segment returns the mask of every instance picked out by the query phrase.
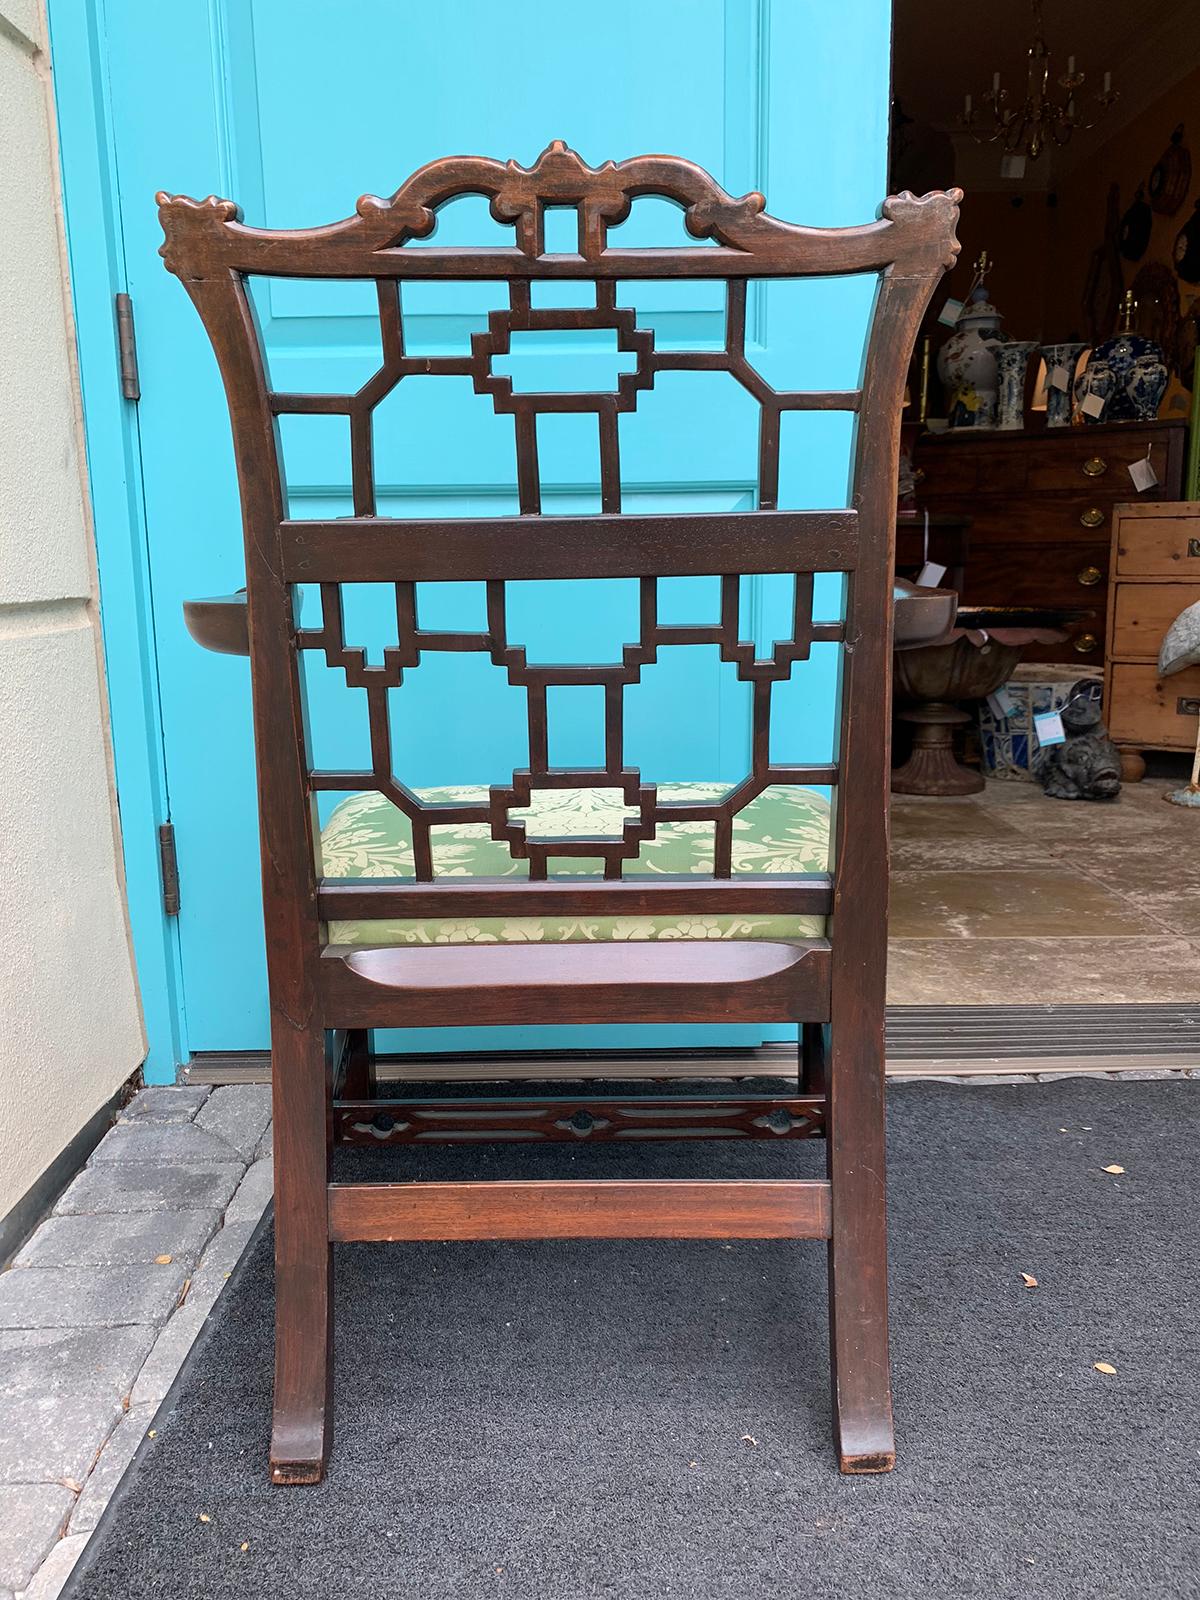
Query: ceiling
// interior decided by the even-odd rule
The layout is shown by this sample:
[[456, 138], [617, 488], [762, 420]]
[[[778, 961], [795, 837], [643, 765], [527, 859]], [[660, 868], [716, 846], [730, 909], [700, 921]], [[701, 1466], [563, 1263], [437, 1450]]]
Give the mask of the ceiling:
[[[1043, 21], [1054, 79], [1065, 71], [1067, 55], [1075, 54], [1077, 70], [1087, 73], [1088, 85], [1100, 86], [1107, 69], [1122, 97], [1090, 134], [1077, 134], [1065, 148], [1029, 166], [1025, 187], [1044, 187], [1069, 170], [1200, 63], [1200, 4], [1195, 0], [1044, 0]], [[996, 70], [1014, 99], [1025, 89], [1027, 48], [1032, 37], [1032, 9], [1027, 0], [972, 5], [961, 0], [894, 0], [893, 90], [906, 115], [929, 127], [956, 134], [966, 92], [973, 94], [977, 114], [989, 112], [981, 102]], [[997, 147], [983, 146], [995, 187], [1019, 188], [1023, 185], [1000, 181]], [[979, 150], [973, 140], [960, 135], [957, 141]], [[980, 174], [972, 173], [972, 187], [979, 187]]]

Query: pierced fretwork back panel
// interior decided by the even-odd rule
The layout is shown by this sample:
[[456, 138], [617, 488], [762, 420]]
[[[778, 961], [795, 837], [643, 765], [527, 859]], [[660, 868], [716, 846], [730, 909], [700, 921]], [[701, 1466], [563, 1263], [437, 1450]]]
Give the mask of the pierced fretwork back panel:
[[[776, 643], [770, 658], [757, 659], [754, 645], [741, 637], [739, 577], [735, 574], [720, 578], [720, 621], [710, 625], [669, 625], [659, 620], [657, 576], [639, 578], [639, 635], [613, 664], [534, 665], [522, 646], [510, 644], [506, 581], [487, 579], [487, 632], [447, 633], [419, 628], [413, 582], [395, 584], [398, 645], [386, 649], [382, 665], [368, 665], [364, 650], [346, 645], [341, 584], [321, 583], [322, 627], [298, 631], [299, 648], [322, 651], [329, 665], [343, 670], [348, 685], [363, 690], [368, 700], [373, 765], [365, 771], [312, 771], [311, 780], [316, 791], [379, 790], [410, 818], [416, 877], [433, 877], [430, 829], [438, 824], [487, 823], [493, 838], [506, 842], [513, 857], [528, 860], [530, 877], [545, 878], [551, 857], [602, 859], [607, 877], [620, 877], [622, 861], [634, 858], [662, 821], [708, 823], [713, 829], [713, 875], [730, 876], [734, 816], [771, 784], [835, 782], [835, 765], [779, 765], [769, 758], [772, 685], [788, 679], [794, 663], [808, 659], [812, 643], [844, 639], [844, 623], [813, 621], [813, 573], [795, 575], [791, 637]], [[389, 692], [402, 686], [405, 669], [416, 667], [425, 651], [476, 651], [483, 654], [527, 695], [528, 766], [513, 773], [511, 782], [492, 786], [487, 803], [427, 804], [393, 774]], [[640, 681], [643, 668], [655, 662], [663, 646], [715, 644], [722, 660], [734, 664], [738, 679], [752, 687], [751, 771], [719, 800], [668, 801], [625, 760], [625, 689]], [[533, 791], [564, 788], [613, 789], [632, 813], [618, 837], [584, 835], [549, 840], [531, 835], [527, 823], [510, 815], [533, 804]], [[554, 687], [601, 687], [604, 696], [603, 767], [571, 768], [550, 766], [547, 691]]]
[[[677, 158], [649, 157], [594, 169], [555, 144], [531, 167], [456, 157], [420, 170], [388, 201], [364, 197], [351, 220], [306, 233], [245, 229], [230, 202], [161, 198], [168, 266], [184, 280], [211, 332], [230, 399], [243, 495], [263, 813], [281, 803], [281, 792], [378, 790], [410, 818], [416, 878], [433, 878], [432, 828], [445, 823], [481, 823], [539, 880], [557, 857], [599, 860], [611, 879], [668, 820], [711, 825], [714, 877], [729, 877], [735, 815], [771, 785], [843, 781], [856, 739], [886, 751], [886, 644], [891, 602], [891, 536], [900, 400], [911, 339], [935, 281], [954, 255], [955, 195], [889, 200], [882, 221], [850, 230], [796, 228], [764, 215], [761, 195], [732, 200], [702, 171]], [[375, 408], [410, 377], [468, 377], [481, 403], [512, 419], [519, 513], [516, 517], [419, 521], [380, 517], [375, 486]], [[649, 516], [623, 509], [619, 422], [663, 372], [724, 372], [743, 388], [758, 407], [757, 509], [743, 513]], [[495, 780], [481, 800], [431, 805], [393, 769], [393, 695], [426, 655], [478, 652], [527, 697], [528, 764]], [[665, 799], [626, 757], [625, 693], [669, 646], [712, 645], [752, 698], [748, 772], [717, 800]], [[249, 275], [371, 279], [375, 283], [382, 354], [379, 369], [351, 394], [283, 393], [270, 389], [245, 284]], [[860, 387], [839, 391], [776, 390], [746, 358], [747, 286], [751, 279], [876, 272], [880, 281]], [[608, 664], [534, 664], [511, 626], [508, 584], [545, 577], [635, 579], [640, 597], [637, 636]], [[815, 766], [771, 760], [771, 693], [823, 642], [857, 649], [870, 640], [877, 681], [844, 671], [837, 761]], [[778, 511], [783, 413], [833, 410], [857, 414], [851, 503], [844, 511]], [[348, 418], [354, 516], [331, 521], [288, 517], [279, 461], [278, 418], [319, 414]], [[368, 705], [370, 761], [356, 770], [313, 769], [305, 730], [298, 652], [317, 652]], [[408, 280], [502, 281], [507, 296], [463, 354], [407, 353], [403, 296]], [[663, 348], [618, 295], [619, 283], [650, 278], [717, 279], [725, 285], [724, 343], [718, 348]], [[590, 331], [607, 334], [624, 367], [610, 389], [594, 392], [522, 390], [504, 369], [522, 337]], [[586, 517], [544, 516], [538, 421], [557, 412], [596, 418], [601, 513]], [[586, 685], [603, 691], [603, 764], [566, 768], [550, 764], [548, 691]], [[624, 816], [619, 832], [565, 838], [543, 837], [520, 815], [542, 790], [611, 789]], [[413, 244], [433, 233], [437, 207], [462, 194], [486, 194], [495, 219], [516, 225], [514, 248], [444, 249]], [[741, 574], [789, 574], [794, 585], [789, 635], [760, 657], [740, 609]], [[608, 235], [643, 194], [662, 195], [683, 207], [688, 231], [707, 245], [623, 250]], [[344, 585], [381, 582], [395, 587], [395, 640], [376, 665], [346, 628]], [[419, 613], [420, 585], [467, 580], [485, 585], [486, 627], [476, 633], [423, 627]], [[718, 620], [683, 624], [660, 619], [659, 580], [689, 574], [720, 579]], [[547, 206], [577, 208], [578, 250], [547, 252], [544, 228]], [[814, 574], [847, 574], [845, 616], [814, 617]], [[266, 702], [287, 708], [294, 759], [262, 760], [263, 739], [282, 740], [289, 729], [262, 729]], [[572, 280], [580, 305], [542, 307], [531, 290], [538, 280]], [[319, 588], [320, 623], [295, 624], [298, 585]]]

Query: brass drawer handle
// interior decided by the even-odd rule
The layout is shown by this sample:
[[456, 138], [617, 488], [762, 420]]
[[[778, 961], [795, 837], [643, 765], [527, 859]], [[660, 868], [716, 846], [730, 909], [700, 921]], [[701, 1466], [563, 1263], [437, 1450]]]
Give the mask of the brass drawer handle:
[[1200, 557], [1200, 538], [1190, 538], [1187, 547], [1187, 555], [1191, 558]]
[[1103, 574], [1099, 568], [1094, 565], [1086, 565], [1080, 569], [1077, 575], [1077, 580], [1080, 585], [1087, 587], [1095, 586], [1103, 580]]
[[1200, 697], [1180, 697], [1177, 701], [1177, 714], [1188, 716], [1195, 716], [1200, 715]]
[[1072, 642], [1073, 648], [1078, 654], [1087, 654], [1093, 652], [1098, 646], [1098, 639], [1093, 633], [1085, 632], [1076, 636]]
[[1108, 464], [1106, 460], [1098, 456], [1093, 456], [1085, 461], [1082, 465], [1082, 472], [1089, 477], [1097, 477], [1103, 475], [1107, 470]]
[[1079, 517], [1080, 524], [1088, 529], [1099, 527], [1105, 521], [1105, 512], [1099, 507], [1093, 506], [1084, 510]]

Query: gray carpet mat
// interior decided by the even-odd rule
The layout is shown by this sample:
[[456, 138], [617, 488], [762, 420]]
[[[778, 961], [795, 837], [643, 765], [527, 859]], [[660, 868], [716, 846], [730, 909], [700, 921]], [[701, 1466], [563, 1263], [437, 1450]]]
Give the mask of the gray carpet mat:
[[[67, 1588], [69, 1600], [222, 1600], [226, 1597], [517, 1597], [521, 1600], [702, 1597], [1127, 1597], [1200, 1595], [1200, 1239], [1196, 1185], [1200, 1082], [1078, 1080], [1010, 1087], [900, 1085], [891, 1090], [892, 1308], [899, 1465], [891, 1476], [848, 1479], [837, 1474], [830, 1442], [824, 1256], [820, 1244], [752, 1242], [359, 1245], [338, 1247], [337, 1433], [329, 1474], [317, 1489], [276, 1489], [267, 1480], [271, 1369], [271, 1239], [267, 1230], [240, 1269]], [[388, 1175], [817, 1175], [823, 1147], [796, 1143], [344, 1152], [346, 1175]]]

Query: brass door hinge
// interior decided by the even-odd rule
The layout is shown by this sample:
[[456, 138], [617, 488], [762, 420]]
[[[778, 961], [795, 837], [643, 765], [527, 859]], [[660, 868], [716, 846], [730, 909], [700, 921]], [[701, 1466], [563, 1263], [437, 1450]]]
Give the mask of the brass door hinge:
[[140, 388], [132, 300], [128, 293], [121, 292], [115, 295], [115, 301], [121, 386], [123, 397], [136, 403], [140, 398]]
[[176, 846], [173, 824], [168, 821], [159, 826], [158, 833], [163, 909], [165, 916], [177, 916], [180, 910], [180, 889]]

